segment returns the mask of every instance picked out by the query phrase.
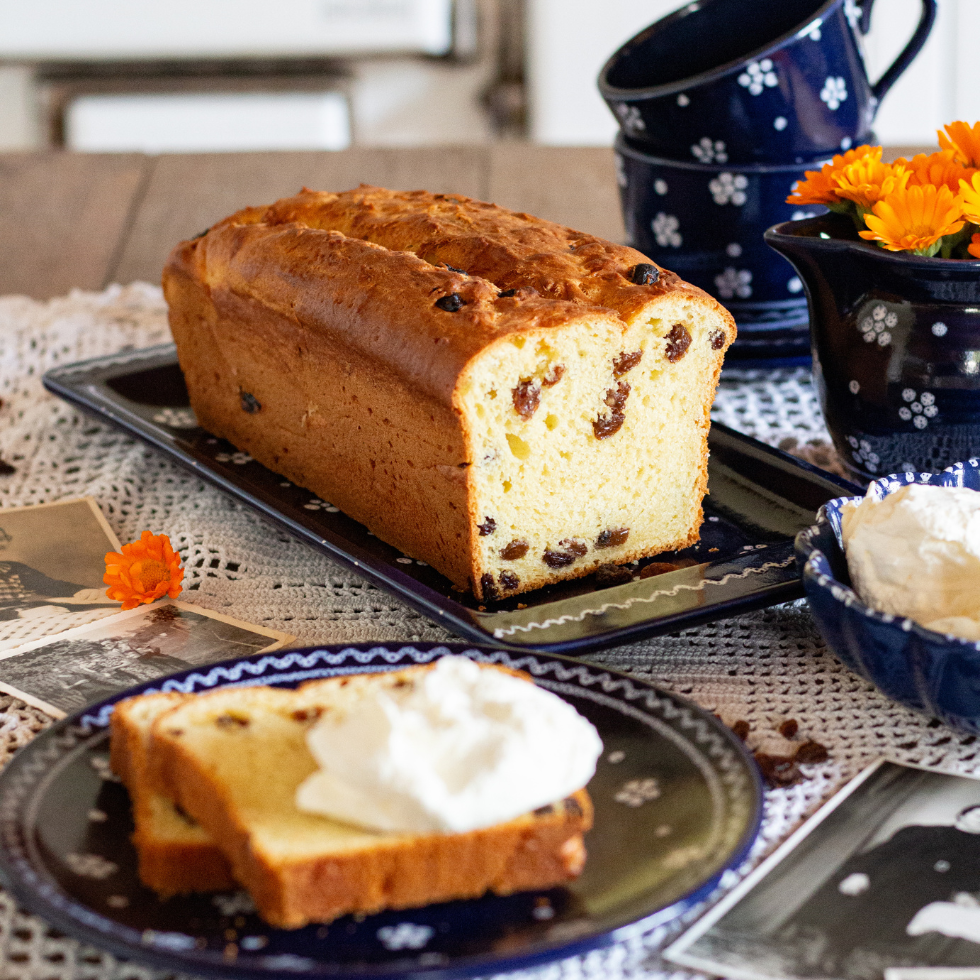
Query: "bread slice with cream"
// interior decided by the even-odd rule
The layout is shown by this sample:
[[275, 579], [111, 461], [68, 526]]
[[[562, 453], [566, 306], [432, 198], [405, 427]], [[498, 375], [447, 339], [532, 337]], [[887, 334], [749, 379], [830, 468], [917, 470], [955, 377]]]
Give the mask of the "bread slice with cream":
[[364, 187], [340, 193], [306, 191], [268, 206], [244, 209], [174, 249], [162, 276], [172, 330], [194, 411], [203, 426], [343, 510], [388, 543], [432, 566], [485, 602], [696, 542], [706, 484], [709, 413], [725, 351], [735, 336], [734, 320], [716, 301], [634, 250], [556, 224], [465, 197]]
[[592, 824], [592, 804], [585, 790], [508, 821], [462, 833], [379, 833], [297, 809], [296, 789], [318, 769], [306, 741], [307, 729], [327, 712], [340, 712], [367, 687], [396, 689], [413, 684], [425, 667], [312, 682], [294, 691], [264, 687], [226, 689], [189, 698], [158, 717], [153, 726], [150, 759], [168, 795], [220, 845], [237, 880], [249, 890], [263, 918], [276, 927], [295, 928], [310, 922], [325, 922], [349, 912], [372, 913], [385, 908], [406, 908], [455, 899], [554, 887], [577, 876], [585, 861], [583, 834]]

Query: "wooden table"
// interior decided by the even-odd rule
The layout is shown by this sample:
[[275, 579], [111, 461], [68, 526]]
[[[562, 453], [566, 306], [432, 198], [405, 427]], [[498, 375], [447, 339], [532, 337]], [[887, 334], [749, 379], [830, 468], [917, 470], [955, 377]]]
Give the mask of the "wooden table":
[[546, 147], [514, 142], [481, 146], [350, 150], [339, 152], [289, 152], [158, 156], [55, 153], [0, 155], [0, 294], [22, 293], [42, 300], [76, 288], [99, 290], [112, 282], [159, 281], [161, 268], [171, 247], [245, 205], [265, 204], [306, 187], [341, 191], [363, 182], [396, 188], [457, 192], [557, 221], [613, 240], [624, 239], [611, 149]]

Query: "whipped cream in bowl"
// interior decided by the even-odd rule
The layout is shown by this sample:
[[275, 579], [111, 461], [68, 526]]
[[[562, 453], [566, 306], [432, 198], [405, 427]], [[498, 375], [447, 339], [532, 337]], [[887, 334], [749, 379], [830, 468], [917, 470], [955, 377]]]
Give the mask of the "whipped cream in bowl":
[[482, 666], [463, 656], [445, 656], [402, 687], [374, 688], [353, 696], [350, 704], [326, 713], [307, 733], [307, 744], [319, 768], [296, 789], [297, 808], [380, 832], [464, 832], [501, 823], [572, 794], [590, 782], [603, 745], [594, 727], [563, 699], [507, 671]]
[[859, 597], [871, 607], [882, 612], [910, 618], [930, 629], [976, 641], [980, 639], [980, 492], [963, 487], [909, 484], [883, 496], [871, 489], [862, 500], [845, 502], [841, 511], [841, 532], [852, 584]]
[[821, 506], [815, 524], [796, 535], [796, 553], [810, 610], [829, 649], [845, 664], [892, 699], [958, 728], [980, 735], [980, 460], [971, 459], [934, 474], [901, 473], [874, 480], [863, 497], [836, 498]]

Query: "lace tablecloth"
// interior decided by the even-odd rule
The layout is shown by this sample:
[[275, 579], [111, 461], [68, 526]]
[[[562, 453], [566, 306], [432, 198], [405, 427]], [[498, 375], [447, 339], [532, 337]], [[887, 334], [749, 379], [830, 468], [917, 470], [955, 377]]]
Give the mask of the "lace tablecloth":
[[[167, 533], [185, 561], [185, 599], [232, 616], [295, 634], [302, 645], [365, 641], [437, 641], [455, 638], [445, 630], [311, 549], [139, 442], [92, 420], [42, 390], [40, 375], [53, 366], [169, 339], [161, 294], [158, 288], [139, 283], [40, 303], [17, 296], [0, 298], [0, 455], [16, 472], [0, 477], [0, 506], [21, 506], [92, 494], [122, 542], [135, 539], [145, 528]], [[798, 720], [801, 735], [817, 739], [830, 749], [830, 761], [806, 768], [807, 779], [793, 786], [767, 792], [765, 825], [743, 873], [779, 843], [838, 786], [880, 755], [964, 773], [978, 772], [978, 742], [888, 701], [837, 662], [824, 646], [803, 601], [594, 654], [590, 659], [629, 672], [691, 698], [730, 723], [742, 718], [753, 726], [749, 744], [778, 739], [776, 728], [786, 717]], [[830, 468], [835, 464], [807, 370], [744, 373], [723, 379], [713, 415], [722, 422]], [[0, 980], [101, 980], [162, 975], [61, 936], [0, 892]], [[530, 972], [528, 978], [682, 976], [656, 952], [681, 926], [675, 925], [632, 941]], [[0, 696], [0, 764], [51, 721], [44, 714], [10, 697]], [[34, 619], [1, 624], [0, 641], [31, 639], [59, 625]], [[738, 879], [729, 873], [724, 888]]]

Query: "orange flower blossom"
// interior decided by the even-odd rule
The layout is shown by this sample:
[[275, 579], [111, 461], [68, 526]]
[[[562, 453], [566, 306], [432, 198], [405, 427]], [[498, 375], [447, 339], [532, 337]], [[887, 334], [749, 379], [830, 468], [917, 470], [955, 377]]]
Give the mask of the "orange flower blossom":
[[972, 237], [971, 243], [967, 248], [970, 255], [977, 258], [980, 258], [980, 233], [975, 233]]
[[875, 203], [898, 190], [904, 190], [911, 176], [911, 171], [899, 164], [887, 164], [874, 157], [869, 156], [853, 161], [832, 176], [838, 186], [836, 193], [839, 197], [853, 202], [861, 212], [871, 211]]
[[975, 224], [980, 224], [980, 173], [973, 173], [971, 181], [964, 179], [959, 182], [959, 197], [964, 216], [969, 221]]
[[106, 571], [103, 581], [110, 587], [105, 592], [109, 599], [122, 601], [122, 610], [131, 609], [142, 603], [150, 603], [166, 595], [175, 599], [180, 593], [184, 572], [181, 566], [179, 556], [174, 551], [166, 534], [154, 535], [149, 531], [143, 531], [140, 540], [123, 546], [120, 553], [111, 551], [105, 555]]
[[920, 185], [947, 185], [954, 194], [959, 193], [961, 179], [969, 180], [975, 171], [965, 167], [956, 160], [953, 152], [946, 150], [929, 154], [918, 154], [910, 160], [902, 158], [895, 161], [896, 166], [901, 165], [910, 170], [909, 186]]
[[892, 251], [908, 251], [923, 255], [936, 254], [940, 238], [960, 232], [964, 225], [960, 201], [947, 186], [924, 185], [899, 188], [874, 204], [873, 212], [864, 216], [869, 230], [859, 232], [862, 238], [880, 243], [885, 248]]
[[945, 132], [937, 131], [939, 145], [943, 149], [954, 153], [956, 159], [967, 167], [980, 168], [980, 122], [975, 123], [971, 126], [962, 121], [956, 121], [944, 126]]
[[805, 180], [798, 182], [792, 194], [786, 199], [786, 203], [801, 205], [838, 203], [839, 199], [836, 193], [838, 184], [832, 178], [846, 166], [860, 159], [869, 158], [875, 160], [880, 160], [883, 148], [864, 145], [848, 151], [842, 155], [835, 155], [830, 163], [824, 164], [820, 171], [805, 171]]

